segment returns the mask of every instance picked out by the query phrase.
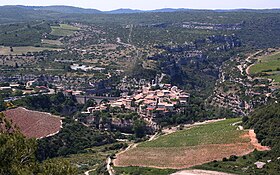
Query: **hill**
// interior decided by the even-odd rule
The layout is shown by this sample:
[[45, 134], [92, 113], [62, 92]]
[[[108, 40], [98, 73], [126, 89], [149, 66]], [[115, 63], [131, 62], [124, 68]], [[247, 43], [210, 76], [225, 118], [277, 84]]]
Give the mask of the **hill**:
[[35, 6], [30, 8], [34, 10], [45, 11], [52, 11], [62, 13], [72, 13], [76, 14], [74, 13], [85, 14], [97, 14], [102, 13], [101, 11], [94, 9], [86, 9], [77, 7], [67, 6]]
[[259, 76], [264, 78], [273, 79], [275, 83], [276, 82], [279, 83], [280, 81], [280, 77], [279, 73], [280, 69], [280, 52], [278, 51], [279, 52], [274, 52], [269, 55], [259, 58], [257, 63], [252, 65], [249, 70], [251, 75], [256, 76], [256, 77]]
[[[258, 108], [257, 110], [250, 114], [250, 117], [243, 117], [243, 123], [245, 127], [252, 128], [255, 130], [258, 140], [264, 145], [270, 146], [271, 150], [269, 151], [260, 152], [255, 150], [255, 151], [245, 156], [240, 157], [231, 160], [215, 161], [199, 166], [195, 167], [195, 168], [212, 170], [219, 171], [229, 172], [242, 175], [253, 174], [263, 174], [278, 175], [280, 171], [280, 150], [279, 152], [280, 144], [280, 103], [274, 103], [267, 105]], [[257, 168], [256, 163], [262, 163], [265, 165], [261, 168]]]
[[4, 116], [5, 114], [6, 118], [12, 121], [14, 125], [16, 125], [23, 134], [25, 136], [29, 138], [41, 138], [49, 136], [55, 134], [59, 132], [62, 126], [62, 123], [61, 118], [46, 113], [28, 110], [24, 108], [15, 108], [17, 109], [12, 109], [5, 111], [4, 112]]
[[126, 9], [115, 9], [117, 10], [107, 11], [103, 13], [112, 14], [124, 14], [137, 13], [141, 13], [144, 11], [140, 10]]
[[250, 137], [247, 130], [237, 130], [237, 126], [232, 125], [240, 120], [238, 119], [229, 119], [226, 120], [199, 126], [196, 126], [189, 129], [180, 131], [167, 135], [161, 136], [157, 139], [139, 144], [138, 146], [118, 155], [114, 165], [121, 166], [135, 166], [154, 167], [179, 169], [184, 168], [192, 167], [192, 166], [216, 160], [220, 160], [225, 157], [229, 157], [232, 155], [243, 155], [253, 151], [255, 146], [250, 141]]
[[34, 20], [45, 20], [54, 18], [54, 16], [60, 15], [60, 13], [52, 11], [45, 11], [41, 10], [39, 11], [29, 7], [25, 6], [0, 6], [0, 24], [3, 23], [9, 23], [22, 22]]
[[189, 9], [181, 8], [177, 9], [171, 8], [164, 8], [162, 9], [151, 10], [148, 12], [176, 12], [191, 11], [195, 11], [197, 10]]
[[[110, 11], [103, 11], [96, 9], [87, 8], [83, 8], [71, 6], [58, 5], [50, 6], [32, 6], [14, 5], [10, 5], [8, 6], [0, 6], [1, 11], [0, 12], [0, 17], [5, 16], [13, 15], [15, 18], [18, 14], [22, 14], [21, 15], [17, 17], [26, 18], [27, 18], [31, 17], [36, 14], [40, 16], [43, 15], [53, 15], [54, 13], [58, 13], [55, 15], [62, 14], [123, 14], [146, 13], [161, 13], [184, 12], [211, 12], [224, 13], [232, 12], [255, 13], [280, 13], [280, 9], [263, 9], [259, 10], [253, 9], [244, 9], [222, 10], [212, 10], [198, 9], [176, 8], [166, 8], [151, 10], [144, 10], [124, 8], [112, 10]], [[34, 16], [35, 19], [39, 16]]]

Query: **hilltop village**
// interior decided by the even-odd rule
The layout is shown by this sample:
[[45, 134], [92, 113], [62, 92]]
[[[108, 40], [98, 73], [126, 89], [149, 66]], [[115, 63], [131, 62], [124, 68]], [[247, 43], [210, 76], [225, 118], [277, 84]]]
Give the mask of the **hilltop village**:
[[140, 89], [136, 91], [131, 95], [125, 95], [116, 100], [111, 101], [107, 103], [101, 103], [94, 107], [88, 107], [86, 113], [91, 113], [95, 111], [98, 111], [106, 109], [108, 104], [109, 105], [114, 108], [115, 107], [128, 109], [137, 112], [140, 116], [148, 121], [152, 122], [154, 118], [160, 117], [160, 116], [173, 114], [180, 111], [180, 106], [183, 106], [187, 104], [188, 99], [190, 95], [177, 87], [170, 84], [162, 84], [158, 86], [158, 89], [154, 89], [151, 85], [144, 86]]
[[[61, 81], [45, 76], [38, 77], [34, 76], [21, 82], [21, 84], [9, 83], [2, 84], [0, 87], [2, 93], [12, 94], [14, 95], [4, 98], [4, 102], [11, 102], [28, 97], [34, 97], [42, 95], [54, 95], [62, 92], [64, 96], [73, 99], [81, 105], [86, 105], [90, 101], [95, 101], [92, 105], [87, 106], [81, 113], [88, 116], [86, 123], [91, 123], [90, 120], [95, 120], [96, 116], [94, 116], [95, 112], [102, 111], [108, 111], [108, 108], [115, 109], [122, 109], [128, 111], [128, 113], [136, 113], [138, 117], [146, 121], [147, 125], [153, 128], [153, 130], [157, 130], [159, 126], [158, 123], [158, 119], [178, 114], [183, 112], [189, 100], [190, 94], [182, 90], [176, 86], [169, 84], [160, 83], [159, 79], [163, 79], [157, 76], [154, 81], [149, 82], [144, 79], [139, 80], [133, 79], [123, 78], [121, 82], [116, 86], [116, 90], [120, 92], [115, 97], [108, 93], [103, 93], [103, 95], [93, 92], [89, 89], [69, 89], [72, 87], [62, 86]], [[106, 92], [106, 88], [104, 88], [99, 90]], [[98, 86], [98, 84], [90, 84], [93, 86]]]

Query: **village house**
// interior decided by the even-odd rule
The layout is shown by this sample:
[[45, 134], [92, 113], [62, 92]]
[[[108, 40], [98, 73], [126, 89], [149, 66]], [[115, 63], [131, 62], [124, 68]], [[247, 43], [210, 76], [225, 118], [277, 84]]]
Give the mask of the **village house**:
[[[129, 96], [127, 95], [115, 101], [110, 102], [109, 105], [112, 107], [116, 107], [129, 109], [135, 111], [144, 118], [151, 119], [156, 117], [159, 115], [164, 115], [170, 113], [175, 113], [175, 106], [178, 104], [186, 104], [189, 98], [189, 94], [184, 92], [177, 87], [169, 84], [163, 84], [161, 89], [152, 90], [151, 86], [143, 86], [142, 89], [135, 91], [134, 94]], [[100, 108], [95, 107], [89, 109], [91, 112], [95, 110], [100, 110]]]

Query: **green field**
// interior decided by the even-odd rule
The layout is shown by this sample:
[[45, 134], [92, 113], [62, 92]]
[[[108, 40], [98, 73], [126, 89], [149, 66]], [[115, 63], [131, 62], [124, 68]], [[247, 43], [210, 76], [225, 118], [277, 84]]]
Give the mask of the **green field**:
[[51, 30], [51, 35], [58, 36], [65, 36], [72, 35], [74, 32], [79, 30], [79, 28], [69, 25], [65, 24], [61, 24], [58, 26], [51, 26], [52, 32]]
[[253, 150], [249, 137], [247, 137], [248, 131], [242, 130], [244, 131], [237, 130], [236, 126], [230, 125], [241, 120], [236, 118], [198, 126], [185, 130], [180, 131], [167, 135], [162, 136], [155, 140], [142, 143], [137, 146], [137, 147], [130, 150], [117, 156], [116, 162], [116, 166], [124, 167], [129, 166], [135, 166], [154, 167], [178, 169], [190, 167], [215, 160], [220, 160], [225, 157], [228, 157], [232, 155], [242, 155]]
[[268, 78], [273, 79], [277, 82], [280, 82], [280, 52], [278, 52], [268, 56], [265, 56], [259, 59], [257, 64], [253, 65], [250, 69], [250, 74], [255, 74], [262, 73], [262, 75], [260, 76]]
[[[240, 140], [239, 135], [244, 133], [238, 130], [237, 131], [235, 126], [230, 126], [230, 124], [238, 121], [241, 119], [229, 119], [227, 120], [218, 122], [199, 126], [186, 130], [179, 131], [169, 135], [163, 136], [151, 142], [146, 142], [139, 145], [139, 147], [181, 147], [201, 145], [214, 144], [223, 144], [239, 142]], [[247, 139], [243, 140], [247, 142]]]
[[62, 42], [58, 40], [54, 40], [42, 39], [41, 43], [44, 45], [57, 46], [61, 46], [64, 44]]
[[57, 49], [46, 47], [37, 47], [29, 46], [17, 47], [13, 47], [13, 49], [12, 53], [10, 47], [6, 47], [2, 46], [1, 48], [0, 46], [0, 55], [17, 55], [26, 54], [28, 52], [38, 52], [46, 50], [59, 50], [61, 49]]
[[275, 82], [280, 83], [280, 74], [275, 74], [273, 75], [267, 76], [267, 78], [273, 79]]

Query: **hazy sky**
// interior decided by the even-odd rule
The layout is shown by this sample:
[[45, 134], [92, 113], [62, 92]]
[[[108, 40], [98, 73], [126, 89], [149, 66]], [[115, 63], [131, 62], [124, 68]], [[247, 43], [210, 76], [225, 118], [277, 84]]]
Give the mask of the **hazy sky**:
[[280, 0], [0, 0], [0, 5], [34, 5], [38, 6], [57, 5], [68, 5], [86, 8], [92, 8], [102, 10], [109, 10], [121, 8], [127, 8], [148, 10], [152, 9], [167, 8], [183, 8], [206, 9], [225, 9], [248, 8], [260, 9], [269, 8], [280, 8]]

